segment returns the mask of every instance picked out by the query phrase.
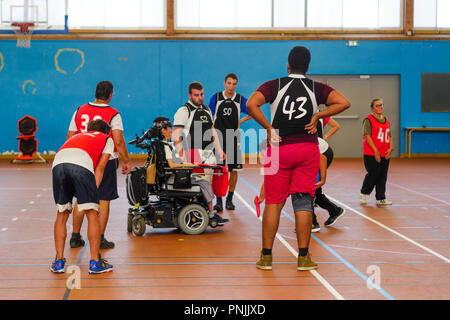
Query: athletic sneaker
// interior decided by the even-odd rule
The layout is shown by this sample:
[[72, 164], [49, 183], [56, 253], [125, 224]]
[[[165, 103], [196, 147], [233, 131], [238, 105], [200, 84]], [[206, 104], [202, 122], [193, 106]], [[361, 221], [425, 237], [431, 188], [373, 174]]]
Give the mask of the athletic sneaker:
[[231, 200], [227, 200], [226, 203], [226, 209], [229, 210], [235, 210], [235, 206]]
[[381, 200], [377, 200], [376, 202], [376, 205], [379, 206], [392, 205], [392, 201], [385, 199]]
[[101, 239], [100, 245], [100, 249], [111, 249], [115, 247], [115, 244], [114, 243], [107, 240], [105, 239], [107, 238], [102, 238], [104, 239]]
[[72, 235], [71, 239], [70, 240], [70, 246], [71, 248], [84, 247], [85, 243], [86, 242], [82, 239], [81, 235], [77, 236]]
[[111, 272], [113, 271], [113, 266], [110, 264], [104, 259], [100, 257], [98, 261], [92, 260], [90, 260], [89, 267], [89, 274], [97, 274]]
[[334, 225], [338, 218], [342, 217], [346, 212], [346, 210], [340, 207], [338, 213], [334, 215], [330, 215], [330, 217], [324, 222], [325, 226], [330, 226]]
[[361, 204], [365, 204], [367, 203], [366, 196], [365, 194], [360, 193], [360, 202]]
[[65, 268], [66, 259], [65, 258], [63, 259], [56, 260], [56, 257], [55, 260], [52, 264], [50, 268], [50, 272], [51, 271], [54, 273], [63, 273], [65, 272], [64, 268]]
[[262, 251], [261, 250], [260, 259], [256, 264], [256, 268], [263, 270], [272, 270], [272, 255], [263, 255]]
[[297, 270], [302, 271], [310, 270], [319, 268], [318, 267], [318, 265], [311, 260], [311, 257], [309, 253], [308, 252], [306, 256], [299, 256], [298, 259], [298, 263]]
[[218, 214], [214, 214], [214, 216], [210, 219], [213, 219], [217, 221], [217, 226], [224, 226], [225, 223], [229, 221], [229, 219], [223, 218], [219, 215]]
[[312, 233], [317, 232], [321, 231], [320, 230], [320, 225], [317, 221], [317, 218], [315, 214], [313, 212], [313, 224], [311, 230]]

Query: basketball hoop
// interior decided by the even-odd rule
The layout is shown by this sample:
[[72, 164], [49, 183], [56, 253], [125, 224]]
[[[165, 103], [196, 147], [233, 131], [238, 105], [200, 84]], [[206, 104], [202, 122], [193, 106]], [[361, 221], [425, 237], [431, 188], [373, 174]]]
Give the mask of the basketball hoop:
[[34, 23], [30, 22], [14, 22], [11, 24], [14, 28], [15, 26], [14, 31], [17, 36], [17, 47], [28, 48], [30, 48], [31, 38], [34, 28]]

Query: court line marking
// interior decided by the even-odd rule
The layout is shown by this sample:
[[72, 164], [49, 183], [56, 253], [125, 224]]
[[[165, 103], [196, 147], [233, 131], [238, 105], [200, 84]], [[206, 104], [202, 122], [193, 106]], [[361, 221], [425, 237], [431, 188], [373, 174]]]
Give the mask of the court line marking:
[[389, 182], [388, 184], [392, 185], [396, 187], [400, 188], [412, 193], [419, 195], [424, 196], [436, 201], [441, 202], [447, 205], [450, 205], [450, 203], [444, 200], [439, 199], [427, 194], [422, 192], [418, 192], [403, 186], [393, 183]]
[[[360, 271], [349, 262], [340, 255], [337, 252], [327, 245], [316, 236], [313, 234], [310, 236], [317, 241], [321, 245], [331, 253], [361, 278], [368, 284], [370, 284], [372, 288], [376, 288], [378, 292], [389, 300], [394, 300], [396, 299], [379, 286], [375, 285], [370, 278]], [[256, 188], [245, 179], [241, 177], [241, 180], [245, 183], [252, 189], [257, 192], [260, 192]], [[288, 214], [283, 208], [282, 213], [292, 221], [295, 222], [295, 219]], [[250, 207], [254, 212], [256, 215], [256, 211]]]
[[333, 247], [344, 248], [362, 251], [368, 251], [379, 252], [392, 253], [405, 255], [422, 256], [426, 256], [428, 257], [432, 255], [428, 254], [414, 253], [404, 252], [390, 251], [374, 249], [364, 248], [353, 247], [349, 246], [335, 245], [330, 245]]
[[444, 256], [425, 246], [396, 231], [392, 229], [378, 221], [372, 218], [371, 218], [355, 209], [328, 195], [327, 196], [328, 198], [344, 207], [349, 210], [374, 223], [386, 230], [398, 236], [403, 239], [420, 248], [445, 261], [446, 263], [450, 263], [450, 260]]
[[[317, 279], [335, 298], [339, 300], [345, 300], [345, 298], [320, 275], [317, 271], [313, 270], [309, 270], [313, 276], [317, 278]], [[276, 238], [295, 256], [293, 257], [298, 257], [298, 253], [277, 231]], [[234, 193], [241, 201], [257, 218], [259, 220], [262, 222], [262, 218], [257, 216], [256, 210], [248, 204], [248, 203], [240, 194], [235, 191]]]

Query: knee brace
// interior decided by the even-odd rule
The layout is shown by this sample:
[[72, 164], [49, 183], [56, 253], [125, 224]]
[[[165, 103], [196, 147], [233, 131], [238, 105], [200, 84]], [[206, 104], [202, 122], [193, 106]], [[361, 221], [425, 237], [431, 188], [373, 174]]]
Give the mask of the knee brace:
[[314, 202], [314, 198], [308, 193], [296, 193], [291, 195], [292, 204], [294, 211], [295, 212], [302, 211], [306, 211], [313, 212]]

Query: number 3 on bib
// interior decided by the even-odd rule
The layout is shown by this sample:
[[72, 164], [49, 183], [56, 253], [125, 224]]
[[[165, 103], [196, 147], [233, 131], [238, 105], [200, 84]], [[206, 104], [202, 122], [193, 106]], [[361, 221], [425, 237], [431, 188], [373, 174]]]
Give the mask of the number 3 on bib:
[[381, 141], [379, 142], [387, 142], [388, 144], [389, 140], [389, 129], [386, 129], [386, 132], [383, 132], [383, 130], [381, 127], [377, 136], [377, 139]]
[[[80, 127], [81, 132], [87, 132], [87, 126], [90, 121], [90, 119], [89, 115], [86, 114], [82, 114], [81, 117], [82, 120], [81, 125], [81, 129]], [[91, 120], [103, 119], [100, 117], [102, 116], [97, 115]]]

